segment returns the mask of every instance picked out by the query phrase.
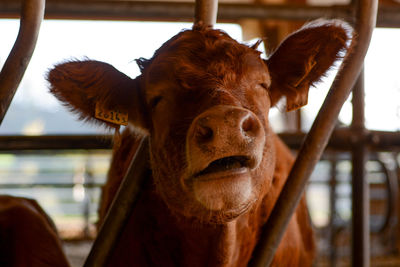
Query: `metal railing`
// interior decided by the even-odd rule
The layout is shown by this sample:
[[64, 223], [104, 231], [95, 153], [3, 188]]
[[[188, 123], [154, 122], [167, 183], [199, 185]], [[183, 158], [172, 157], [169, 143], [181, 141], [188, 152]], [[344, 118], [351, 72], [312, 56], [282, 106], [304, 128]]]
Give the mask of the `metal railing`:
[[47, 150], [45, 151], [6, 151], [0, 152], [0, 194], [7, 194], [28, 197], [36, 199], [46, 211], [55, 221], [61, 231], [61, 237], [68, 239], [85, 239], [94, 237], [95, 229], [94, 225], [97, 221], [97, 211], [100, 198], [101, 188], [105, 182], [111, 155], [111, 150]]
[[[152, 3], [117, 1], [105, 1], [96, 5], [88, 5], [83, 2], [67, 1], [48, 1], [48, 8], [46, 12], [46, 17], [68, 18], [129, 19], [173, 20], [179, 17], [184, 20], [192, 20], [193, 16], [193, 4], [183, 3]], [[359, 194], [355, 188], [353, 203], [364, 204], [368, 196], [368, 189], [366, 189], [364, 165], [366, 161], [366, 145], [377, 148], [391, 149], [399, 144], [399, 133], [371, 132], [365, 129], [363, 118], [363, 86], [361, 79], [353, 98], [360, 101], [353, 101], [354, 118], [353, 125], [343, 136], [351, 137], [338, 142], [352, 150], [354, 157], [353, 167], [354, 187], [361, 189]], [[293, 10], [293, 6], [267, 6], [220, 4], [219, 9], [219, 20], [236, 20], [242, 18], [254, 18], [263, 19], [274, 18], [294, 20], [302, 20], [322, 17], [341, 17], [354, 22], [353, 15], [354, 6], [338, 7], [297, 7]], [[368, 251], [368, 238], [366, 217], [368, 213], [365, 205], [354, 210], [354, 218], [360, 218], [360, 221], [354, 221], [359, 231], [354, 231], [353, 266], [369, 266]], [[358, 33], [359, 43], [365, 47], [360, 48], [360, 52], [350, 56], [362, 58], [370, 37], [370, 31], [375, 19], [364, 13], [367, 8], [376, 9], [376, 1], [361, 1], [357, 3], [365, 9], [359, 9], [357, 14], [360, 20], [356, 23], [356, 29]], [[382, 7], [379, 11], [377, 20], [378, 26], [385, 26], [400, 27], [400, 12], [396, 12], [398, 7]], [[270, 262], [276, 242], [279, 242], [279, 236], [283, 228], [279, 231], [273, 231], [275, 235], [263, 234], [269, 238], [273, 237], [275, 244], [268, 243], [270, 254], [256, 266], [263, 266], [265, 262]], [[68, 145], [54, 140], [50, 143], [44, 136], [43, 140], [47, 144], [36, 145], [38, 147]], [[279, 212], [294, 209], [287, 206], [278, 205]], [[353, 67], [354, 72], [349, 75], [351, 80], [357, 76], [358, 67]], [[320, 140], [319, 134], [310, 136], [311, 141]], [[9, 17], [13, 12], [11, 4], [6, 11]], [[108, 144], [98, 144], [98, 139], [92, 147], [107, 145]], [[24, 146], [17, 142], [15, 146], [22, 150]], [[331, 142], [335, 142], [341, 138], [339, 133], [337, 138], [333, 138]], [[0, 13], [4, 15], [4, 6], [0, 6]], [[320, 142], [324, 146], [329, 141], [326, 139]], [[278, 217], [287, 218], [290, 215], [286, 214]], [[332, 131], [333, 126], [328, 126], [328, 132]], [[317, 159], [308, 160], [315, 164]], [[173, 7], [173, 12], [166, 12]], [[80, 140], [75, 140], [75, 145]], [[25, 148], [30, 146], [25, 143]], [[272, 223], [277, 227], [278, 223]], [[308, 169], [305, 173], [312, 171]], [[7, 139], [13, 137], [3, 137]], [[31, 147], [36, 146], [31, 143]], [[322, 148], [317, 154], [322, 152]], [[111, 4], [114, 8], [110, 9]], [[161, 8], [162, 12], [157, 11]], [[357, 215], [358, 210], [361, 214]], [[347, 68], [346, 72], [350, 72]], [[307, 152], [303, 154], [311, 154]]]

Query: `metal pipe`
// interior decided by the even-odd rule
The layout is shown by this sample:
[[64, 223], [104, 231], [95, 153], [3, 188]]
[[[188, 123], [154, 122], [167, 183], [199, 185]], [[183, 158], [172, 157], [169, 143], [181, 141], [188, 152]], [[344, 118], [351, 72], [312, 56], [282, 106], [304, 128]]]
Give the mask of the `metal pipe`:
[[22, 136], [0, 136], [0, 151], [10, 151], [39, 150], [75, 150], [88, 149], [92, 150], [103, 149], [111, 149], [113, 136], [111, 135], [53, 135], [31, 136]]
[[[142, 1], [123, 1], [114, 0], [92, 1], [62, 0], [47, 0], [45, 18], [52, 18], [79, 19], [108, 19], [127, 20], [176, 21], [193, 21], [193, 17], [196, 3], [182, 2]], [[298, 20], [303, 21], [322, 17], [329, 18], [337, 17], [351, 19], [351, 10], [349, 6], [317, 6], [295, 5], [275, 5], [232, 3], [219, 3], [218, 20], [227, 21], [237, 21], [241, 19], [269, 19]], [[19, 10], [17, 2], [10, 0], [4, 0], [0, 2], [0, 16], [6, 17], [15, 16]]]
[[[193, 17], [195, 4], [187, 2], [134, 1], [120, 1], [114, 0], [92, 1], [60, 0], [47, 0], [45, 18], [50, 19], [88, 19], [111, 20], [138, 20], [161, 21], [193, 21]], [[306, 21], [323, 17], [326, 18], [340, 18], [348, 20], [352, 19], [351, 6], [317, 6], [295, 5], [275, 5], [232, 3], [220, 3], [218, 7], [218, 21], [235, 22], [242, 19], [274, 19]], [[381, 8], [379, 19], [387, 24], [400, 25], [400, 5], [397, 7]], [[0, 3], [0, 17], [17, 17], [20, 5], [14, 0], [2, 0]]]
[[[136, 1], [120, 1], [114, 0], [92, 1], [60, 0], [47, 0], [45, 16], [46, 19], [79, 19], [112, 20], [167, 21], [185, 21], [189, 22], [193, 21], [193, 17], [194, 3], [184, 2]], [[349, 21], [353, 19], [351, 6], [345, 5], [323, 6], [254, 4], [238, 3], [219, 3], [218, 12], [218, 21], [223, 22], [236, 22], [242, 19], [277, 19], [293, 21], [293, 20], [304, 21], [321, 18], [340, 18]], [[377, 20], [377, 27], [400, 27], [400, 5], [388, 5], [380, 2]], [[20, 6], [17, 0], [2, 0], [0, 3], [0, 17], [5, 18], [14, 18], [18, 17]]]
[[[185, 21], [189, 22], [193, 21], [193, 17], [194, 3], [184, 2], [142, 1], [107, 0], [97, 1], [56, 0], [46, 0], [45, 19], [86, 19], [109, 20], [132, 20], [163, 21]], [[293, 20], [304, 21], [321, 18], [340, 18], [349, 21], [353, 19], [351, 6], [345, 5], [323, 6], [289, 5], [274, 5], [235, 3], [219, 3], [218, 10], [218, 22], [236, 22], [242, 19], [279, 19], [293, 21]], [[388, 5], [384, 3], [380, 3], [377, 20], [377, 27], [400, 27], [400, 5]], [[0, 17], [5, 18], [14, 18], [18, 17], [20, 9], [19, 1], [13, 0], [2, 0], [0, 3]]]
[[288, 223], [298, 203], [301, 198], [309, 177], [313, 170], [327, 144], [336, 123], [338, 115], [343, 104], [347, 98], [360, 72], [370, 41], [371, 35], [376, 23], [377, 0], [360, 0], [355, 9], [356, 22], [355, 27], [356, 36], [352, 41], [343, 63], [319, 112], [308, 135], [301, 148], [284, 187], [275, 205], [267, 222], [263, 227], [258, 245], [256, 246], [250, 266], [264, 267], [270, 265], [274, 257], [275, 252], [286, 229]]
[[365, 165], [367, 161], [367, 150], [364, 145], [359, 144], [354, 147], [352, 151], [352, 243], [352, 252], [351, 256], [352, 262], [352, 266], [357, 267], [366, 267], [370, 266], [369, 247], [369, 229], [369, 186], [366, 177]]
[[218, 0], [196, 0], [195, 3], [195, 18], [194, 25], [201, 25], [212, 28], [216, 23], [217, 17], [218, 4]]
[[[0, 135], [0, 151], [49, 150], [72, 150], [89, 149], [93, 150], [112, 149], [112, 135], [54, 135], [32, 136], [12, 136]], [[376, 131], [368, 131], [362, 141], [355, 135], [352, 130], [348, 128], [334, 130], [327, 146], [330, 149], [342, 151], [350, 151], [354, 144], [361, 141], [372, 151], [388, 151], [399, 150], [400, 144], [400, 132]], [[307, 134], [298, 132], [299, 133], [280, 133], [279, 136], [291, 149], [299, 150]]]
[[330, 213], [329, 218], [329, 227], [328, 225], [329, 233], [329, 262], [331, 267], [336, 266], [337, 250], [335, 243], [336, 237], [336, 229], [334, 229], [338, 227], [334, 224], [337, 219], [336, 203], [337, 193], [337, 183], [338, 185], [337, 176], [337, 169], [338, 161], [337, 156], [335, 153], [329, 158], [330, 165], [330, 169], [329, 192], [329, 209]]
[[353, 116], [351, 128], [358, 141], [354, 145], [352, 151], [352, 266], [366, 267], [370, 266], [369, 249], [369, 189], [368, 182], [366, 178], [366, 174], [365, 165], [367, 161], [367, 150], [363, 140], [366, 135], [365, 122], [365, 105], [364, 100], [365, 96], [364, 89], [364, 73], [362, 70], [354, 88], [352, 101], [353, 107]]
[[105, 266], [109, 257], [113, 251], [113, 249], [134, 207], [142, 190], [142, 186], [146, 177], [149, 175], [148, 160], [148, 137], [144, 137], [141, 142], [128, 170], [120, 186], [116, 196], [107, 214], [104, 222], [100, 229], [99, 233], [85, 262], [84, 267], [95, 266]]
[[0, 73], [0, 126], [13, 98], [28, 65], [34, 50], [40, 29], [41, 21], [43, 20], [45, 4], [45, 0], [25, 0], [22, 5], [20, 24], [19, 32], [14, 45]]

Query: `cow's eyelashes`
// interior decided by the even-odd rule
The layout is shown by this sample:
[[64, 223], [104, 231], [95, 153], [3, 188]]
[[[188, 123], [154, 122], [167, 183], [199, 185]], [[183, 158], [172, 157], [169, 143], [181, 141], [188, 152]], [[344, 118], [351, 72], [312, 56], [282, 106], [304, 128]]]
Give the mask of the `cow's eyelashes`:
[[157, 105], [162, 99], [162, 96], [157, 96], [153, 98], [150, 100], [150, 106], [153, 110]]
[[256, 90], [260, 90], [265, 91], [263, 90], [268, 90], [269, 88], [268, 84], [264, 83], [259, 83], [257, 84], [256, 84], [255, 88]]

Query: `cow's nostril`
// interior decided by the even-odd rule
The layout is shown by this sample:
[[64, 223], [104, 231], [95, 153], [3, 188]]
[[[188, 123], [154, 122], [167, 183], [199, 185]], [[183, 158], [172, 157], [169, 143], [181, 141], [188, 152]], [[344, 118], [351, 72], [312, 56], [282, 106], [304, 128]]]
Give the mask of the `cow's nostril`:
[[241, 128], [243, 132], [247, 135], [249, 135], [253, 136], [256, 134], [257, 130], [257, 123], [253, 117], [249, 115], [242, 121]]
[[204, 143], [210, 141], [213, 137], [214, 134], [212, 129], [210, 127], [198, 125], [196, 131], [196, 137], [198, 142], [200, 143]]

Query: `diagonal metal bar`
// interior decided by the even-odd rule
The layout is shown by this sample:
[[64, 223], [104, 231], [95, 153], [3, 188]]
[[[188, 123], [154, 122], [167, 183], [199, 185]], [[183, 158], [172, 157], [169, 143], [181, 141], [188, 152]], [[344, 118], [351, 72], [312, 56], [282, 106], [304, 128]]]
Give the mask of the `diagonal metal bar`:
[[301, 198], [309, 177], [313, 170], [328, 142], [337, 120], [338, 115], [343, 104], [348, 97], [362, 68], [364, 58], [368, 49], [372, 33], [376, 23], [376, 17], [378, 0], [360, 0], [355, 7], [355, 15], [356, 19], [355, 26], [355, 37], [352, 41], [343, 63], [320, 110], [314, 123], [301, 148], [284, 187], [270, 216], [267, 222], [263, 227], [259, 242], [254, 252], [250, 265], [260, 267], [269, 266], [273, 259], [274, 255], [291, 217], [297, 206]]
[[[131, 213], [139, 197], [145, 177], [147, 177], [149, 173], [148, 163], [149, 159], [149, 142], [147, 136], [141, 142], [134, 158], [126, 174], [108, 213], [84, 265], [85, 267], [98, 266], [105, 266], [109, 257], [110, 256]], [[216, 22], [217, 0], [203, 0], [196, 2], [195, 19], [195, 23], [203, 23], [207, 26], [212, 27]]]
[[0, 126], [13, 98], [28, 65], [36, 45], [41, 23], [43, 19], [45, 6], [45, 0], [25, 0], [22, 6], [19, 32], [15, 43], [0, 73]]
[[146, 177], [148, 177], [149, 172], [148, 163], [148, 137], [144, 137], [141, 142], [121, 185], [102, 226], [89, 254], [84, 265], [85, 267], [94, 266], [105, 266], [109, 257], [110, 256], [129, 217], [135, 205], [142, 190], [142, 186]]

